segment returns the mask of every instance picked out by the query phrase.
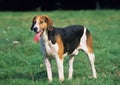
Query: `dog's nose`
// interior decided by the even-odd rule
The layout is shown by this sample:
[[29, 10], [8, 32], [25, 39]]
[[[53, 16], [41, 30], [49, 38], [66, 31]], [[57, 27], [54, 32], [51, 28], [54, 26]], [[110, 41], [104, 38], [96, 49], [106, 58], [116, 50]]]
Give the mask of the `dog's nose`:
[[34, 27], [33, 30], [35, 32], [37, 32], [38, 28], [36, 27]]

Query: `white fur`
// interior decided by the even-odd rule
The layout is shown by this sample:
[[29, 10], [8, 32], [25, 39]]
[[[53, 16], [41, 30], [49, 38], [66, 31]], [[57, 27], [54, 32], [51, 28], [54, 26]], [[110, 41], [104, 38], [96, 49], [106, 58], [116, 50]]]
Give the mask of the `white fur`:
[[48, 78], [49, 81], [52, 82], [52, 71], [51, 60], [49, 58], [45, 57], [44, 61], [45, 63], [47, 72]]
[[[52, 42], [48, 40], [48, 37], [46, 33], [48, 33], [45, 31], [43, 32], [43, 35], [41, 36], [42, 40], [40, 40], [40, 42], [42, 44], [43, 47], [40, 49], [45, 50], [46, 53], [47, 53], [48, 56], [55, 56], [57, 52], [58, 53], [58, 44], [57, 43], [56, 44], [52, 44]], [[44, 48], [43, 48], [44, 47]]]
[[73, 72], [73, 68], [74, 56], [70, 56], [72, 57], [69, 57], [69, 68], [68, 72], [69, 70], [68, 79], [72, 79]]
[[88, 51], [86, 42], [87, 38], [86, 33], [86, 27], [84, 27], [84, 32], [82, 38], [81, 36], [80, 48], [84, 50], [84, 51]]
[[91, 64], [92, 70], [92, 76], [93, 78], [97, 78], [97, 75], [94, 63], [95, 59], [94, 53], [90, 53], [92, 54], [88, 53], [88, 56]]
[[58, 69], [59, 80], [62, 81], [64, 80], [64, 71], [63, 64], [63, 60], [60, 59], [58, 55], [55, 56], [55, 57]]

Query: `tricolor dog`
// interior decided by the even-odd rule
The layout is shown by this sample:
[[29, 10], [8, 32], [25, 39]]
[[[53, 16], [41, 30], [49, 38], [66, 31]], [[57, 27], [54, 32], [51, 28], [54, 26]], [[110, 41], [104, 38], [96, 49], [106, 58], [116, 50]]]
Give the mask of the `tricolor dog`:
[[69, 57], [69, 66], [68, 73], [69, 71], [68, 78], [68, 79], [72, 79], [73, 71], [73, 63], [75, 55], [77, 55], [80, 50], [82, 50], [87, 54], [90, 61], [91, 66], [92, 70], [92, 74], [93, 78], [97, 78], [97, 76], [95, 66], [94, 64], [95, 58], [92, 46], [92, 37], [89, 31], [86, 27], [79, 25], [74, 25], [68, 26], [64, 28], [58, 28], [53, 26], [53, 23], [50, 17], [46, 16], [36, 16], [33, 18], [31, 30], [35, 32], [36, 32], [36, 34], [34, 38], [35, 41], [40, 41], [41, 51], [44, 57], [44, 60], [46, 67], [48, 79], [50, 81], [52, 81], [52, 72], [51, 59], [54, 58], [55, 58], [57, 64], [58, 70], [59, 80], [62, 81], [64, 80], [64, 69], [63, 65], [64, 57], [68, 55]]

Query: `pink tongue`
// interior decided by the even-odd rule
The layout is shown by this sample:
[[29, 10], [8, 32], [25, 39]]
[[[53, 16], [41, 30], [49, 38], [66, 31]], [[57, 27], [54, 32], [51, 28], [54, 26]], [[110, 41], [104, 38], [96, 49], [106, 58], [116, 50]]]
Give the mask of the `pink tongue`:
[[34, 37], [34, 41], [36, 42], [39, 42], [40, 38], [41, 32], [37, 33]]

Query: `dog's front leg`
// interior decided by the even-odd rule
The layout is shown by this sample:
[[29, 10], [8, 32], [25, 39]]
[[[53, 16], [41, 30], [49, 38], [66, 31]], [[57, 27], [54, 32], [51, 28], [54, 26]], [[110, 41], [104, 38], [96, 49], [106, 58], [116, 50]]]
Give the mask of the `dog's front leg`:
[[58, 71], [59, 79], [60, 81], [64, 81], [64, 74], [63, 63], [63, 59], [60, 59], [59, 56], [56, 56], [56, 62], [58, 67]]
[[51, 63], [51, 59], [48, 59], [46, 56], [45, 61], [45, 63], [47, 72], [47, 76], [49, 81], [52, 82], [52, 70]]

